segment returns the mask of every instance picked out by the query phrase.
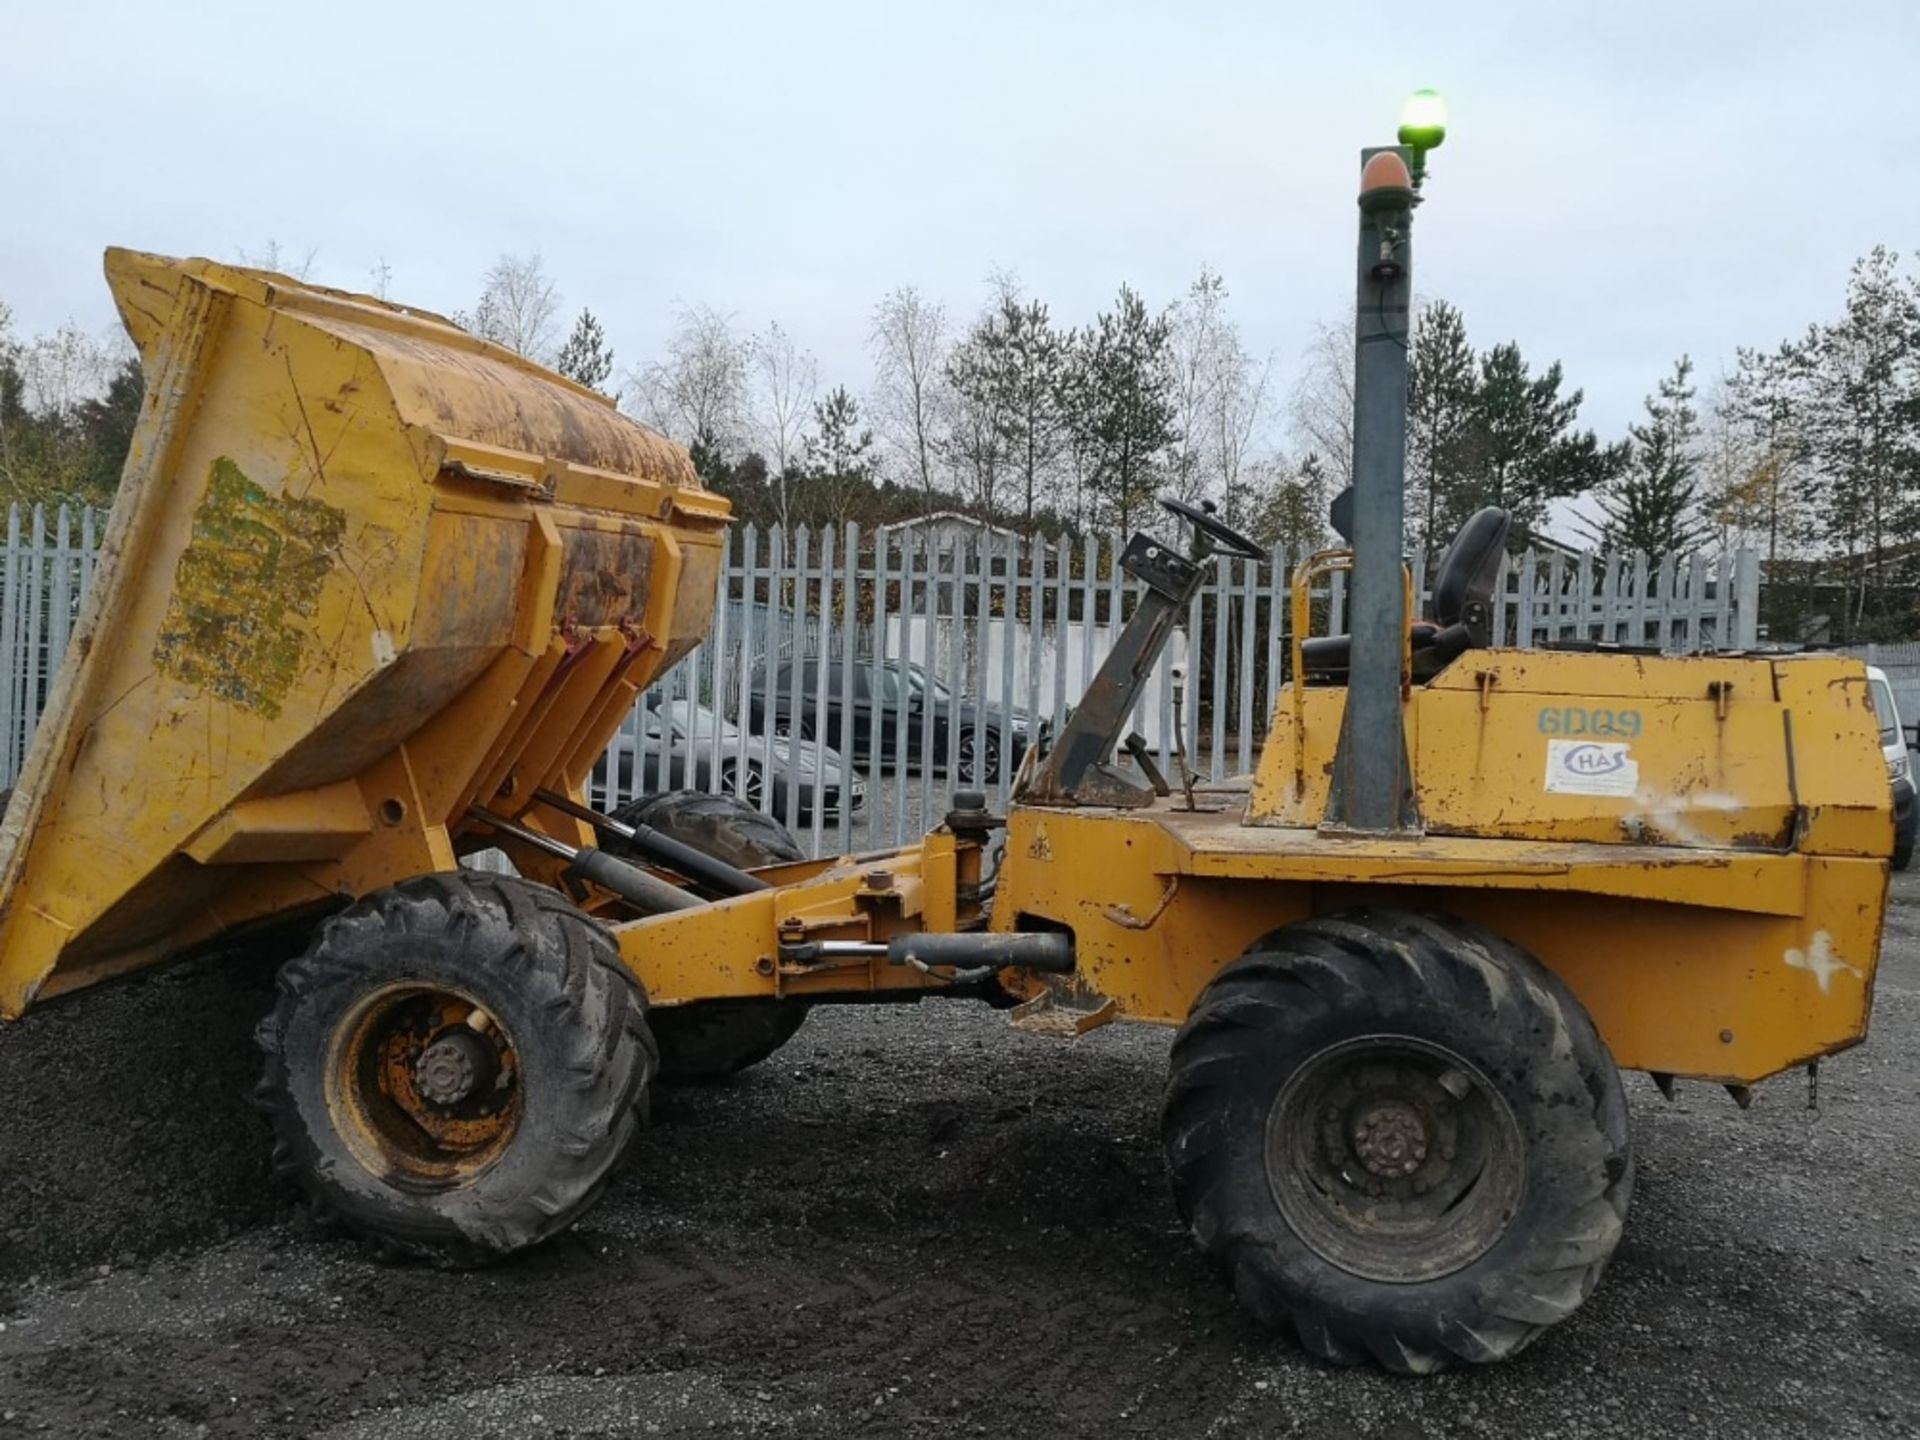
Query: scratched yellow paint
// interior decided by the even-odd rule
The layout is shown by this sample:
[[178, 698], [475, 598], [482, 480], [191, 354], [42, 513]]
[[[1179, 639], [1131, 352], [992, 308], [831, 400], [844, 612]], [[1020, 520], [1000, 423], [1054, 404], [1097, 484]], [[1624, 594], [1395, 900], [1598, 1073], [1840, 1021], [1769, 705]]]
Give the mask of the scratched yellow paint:
[[[1819, 853], [1880, 856], [1891, 853], [1890, 799], [1861, 663], [1839, 657], [1810, 655], [1781, 658], [1631, 656], [1489, 650], [1470, 652], [1408, 699], [1406, 724], [1424, 828], [1432, 834], [1770, 850], [1799, 846]], [[1297, 728], [1291, 703], [1279, 708], [1255, 777], [1250, 819], [1254, 824], [1315, 825], [1321, 815], [1346, 691], [1318, 685], [1307, 689]], [[1555, 792], [1547, 784], [1551, 747], [1554, 742], [1624, 746], [1638, 777], [1628, 793]]]
[[306, 654], [309, 632], [328, 573], [337, 560], [346, 525], [345, 511], [320, 499], [273, 496], [249, 479], [229, 457], [214, 460], [203, 500], [195, 515], [192, 537], [177, 565], [172, 592], [151, 659], [160, 672], [269, 719], [279, 716], [280, 702], [297, 677]]

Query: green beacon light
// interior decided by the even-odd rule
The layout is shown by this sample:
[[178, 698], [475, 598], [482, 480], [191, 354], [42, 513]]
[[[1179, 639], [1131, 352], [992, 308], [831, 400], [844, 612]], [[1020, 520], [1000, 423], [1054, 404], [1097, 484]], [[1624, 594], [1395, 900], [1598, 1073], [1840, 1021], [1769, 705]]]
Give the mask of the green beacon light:
[[1446, 136], [1447, 112], [1445, 101], [1437, 90], [1421, 89], [1412, 93], [1403, 104], [1397, 138], [1400, 144], [1412, 151], [1412, 177], [1416, 189], [1424, 177], [1426, 153], [1442, 145]]

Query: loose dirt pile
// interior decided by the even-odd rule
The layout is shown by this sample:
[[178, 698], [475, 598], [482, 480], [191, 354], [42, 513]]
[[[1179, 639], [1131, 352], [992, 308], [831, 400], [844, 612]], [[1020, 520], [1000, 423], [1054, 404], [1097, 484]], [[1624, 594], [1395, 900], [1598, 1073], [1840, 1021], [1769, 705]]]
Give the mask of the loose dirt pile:
[[270, 1006], [275, 954], [210, 957], [46, 1003], [13, 1027], [0, 1027], [0, 1286], [88, 1265], [133, 1263], [167, 1247], [214, 1239], [266, 1217], [284, 1202], [269, 1177], [266, 1127], [248, 1101], [260, 1068], [252, 1028]]

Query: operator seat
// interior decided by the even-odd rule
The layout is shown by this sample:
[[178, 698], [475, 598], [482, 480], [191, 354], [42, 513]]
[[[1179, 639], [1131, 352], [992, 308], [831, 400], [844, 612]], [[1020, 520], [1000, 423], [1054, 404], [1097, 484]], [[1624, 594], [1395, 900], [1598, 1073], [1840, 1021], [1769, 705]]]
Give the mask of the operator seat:
[[[1412, 623], [1412, 662], [1415, 680], [1429, 679], [1460, 654], [1489, 642], [1488, 610], [1510, 528], [1510, 513], [1498, 507], [1485, 507], [1468, 518], [1437, 562], [1432, 590], [1432, 619]], [[1350, 635], [1306, 638], [1302, 646], [1302, 664], [1308, 679], [1323, 681], [1344, 680], [1350, 667]]]

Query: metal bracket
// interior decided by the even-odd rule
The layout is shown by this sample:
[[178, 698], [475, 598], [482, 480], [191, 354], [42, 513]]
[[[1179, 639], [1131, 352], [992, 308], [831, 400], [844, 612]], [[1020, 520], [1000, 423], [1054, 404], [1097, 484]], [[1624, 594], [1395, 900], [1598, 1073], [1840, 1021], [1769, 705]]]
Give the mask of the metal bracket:
[[1141, 580], [1155, 591], [1168, 598], [1184, 601], [1204, 571], [1202, 565], [1142, 532], [1135, 532], [1120, 559], [1121, 569]]

